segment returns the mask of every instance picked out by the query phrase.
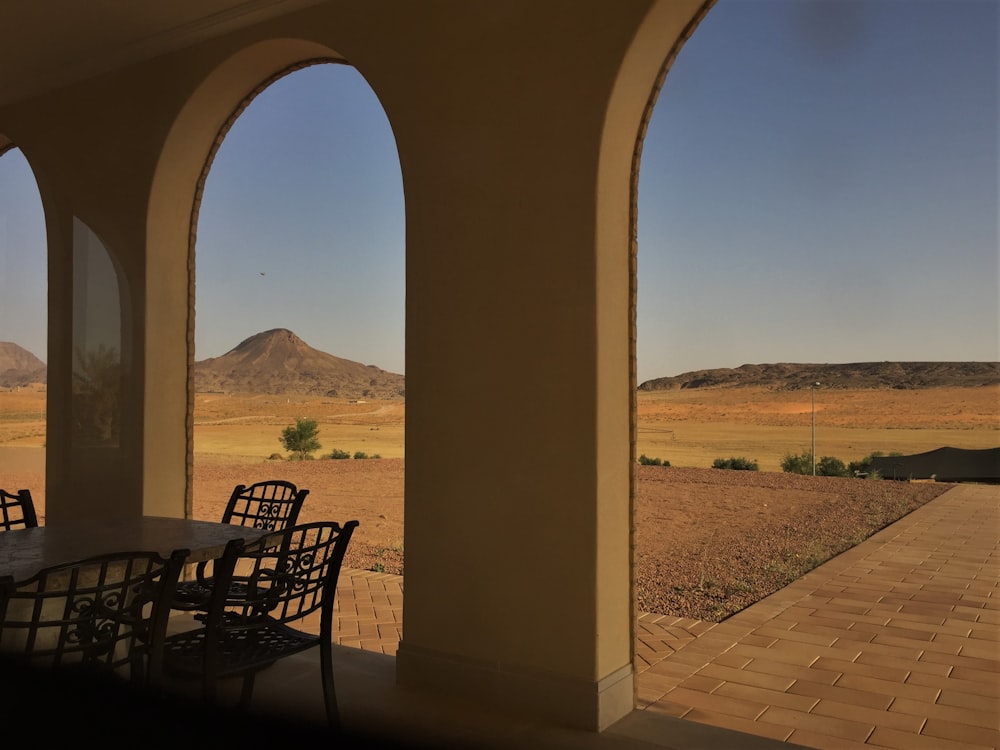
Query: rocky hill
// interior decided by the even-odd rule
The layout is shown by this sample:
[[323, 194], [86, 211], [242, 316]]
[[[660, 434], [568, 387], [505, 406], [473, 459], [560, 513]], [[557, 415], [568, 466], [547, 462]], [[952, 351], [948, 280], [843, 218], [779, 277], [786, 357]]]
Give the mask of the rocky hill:
[[694, 371], [671, 377], [664, 377], [646, 381], [638, 386], [641, 391], [708, 388], [767, 387], [779, 390], [808, 389], [811, 383], [821, 382], [826, 389], [913, 389], [935, 387], [971, 387], [1000, 384], [1000, 362], [871, 362], [844, 364], [746, 364], [739, 367]]
[[27, 385], [33, 383], [46, 383], [46, 366], [38, 357], [15, 343], [9, 342], [0, 342], [0, 387], [10, 388]]
[[194, 368], [195, 390], [210, 391], [311, 395], [347, 398], [392, 398], [405, 396], [405, 379], [403, 375], [391, 373], [377, 367], [340, 358], [313, 348], [287, 329], [274, 329], [251, 336], [224, 355], [196, 362]]

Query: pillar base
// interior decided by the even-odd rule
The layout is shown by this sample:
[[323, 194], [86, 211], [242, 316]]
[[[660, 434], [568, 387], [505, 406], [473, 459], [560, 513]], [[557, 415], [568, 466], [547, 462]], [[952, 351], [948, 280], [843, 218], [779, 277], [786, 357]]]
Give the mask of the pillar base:
[[634, 673], [630, 663], [595, 681], [545, 672], [534, 672], [501, 664], [479, 662], [411, 645], [401, 641], [396, 657], [396, 678], [400, 685], [449, 694], [569, 727], [593, 731], [602, 731], [632, 711], [634, 707]]

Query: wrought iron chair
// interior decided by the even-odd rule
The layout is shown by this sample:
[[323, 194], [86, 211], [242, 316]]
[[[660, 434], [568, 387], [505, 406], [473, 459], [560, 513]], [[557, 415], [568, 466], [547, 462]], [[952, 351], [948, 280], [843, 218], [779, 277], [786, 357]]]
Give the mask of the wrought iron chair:
[[[328, 722], [333, 729], [339, 726], [332, 665], [332, 625], [335, 594], [343, 557], [358, 521], [349, 521], [343, 525], [333, 522], [317, 522], [290, 527], [249, 544], [237, 540], [230, 542], [216, 567], [216, 583], [202, 627], [167, 636], [164, 652], [164, 672], [166, 677], [202, 679], [203, 698], [214, 702], [218, 679], [237, 675], [243, 678], [240, 706], [246, 708], [251, 700], [256, 673], [280, 659], [319, 646], [321, 677]], [[318, 610], [320, 614], [318, 635], [301, 621]], [[231, 584], [238, 584], [241, 594], [231, 596]]]
[[146, 685], [158, 685], [162, 672], [162, 650], [170, 608], [170, 600], [188, 551], [178, 549], [167, 559], [154, 552], [123, 552], [97, 556], [44, 569], [26, 580], [0, 579], [0, 651], [5, 657], [24, 662], [34, 667], [78, 667], [104, 670]]
[[[309, 489], [298, 489], [294, 483], [282, 480], [268, 480], [248, 485], [240, 484], [234, 488], [221, 520], [225, 523], [272, 531], [276, 531], [295, 525], [304, 500], [309, 493]], [[213, 576], [208, 572], [213, 563], [201, 562], [196, 565], [193, 579], [179, 582], [172, 607], [181, 610], [204, 610], [211, 595]]]
[[13, 493], [0, 489], [0, 531], [7, 531], [18, 528], [33, 528], [38, 526], [38, 521], [32, 497], [29, 490], [23, 489]]

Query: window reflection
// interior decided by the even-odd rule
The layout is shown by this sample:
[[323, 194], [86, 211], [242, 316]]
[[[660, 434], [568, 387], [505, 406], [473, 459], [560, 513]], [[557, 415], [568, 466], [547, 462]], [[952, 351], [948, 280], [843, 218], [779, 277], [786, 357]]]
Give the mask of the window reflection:
[[117, 273], [107, 250], [100, 238], [83, 222], [74, 217], [73, 252], [74, 271], [73, 313], [72, 434], [76, 446], [119, 446], [122, 385], [121, 336], [121, 300]]

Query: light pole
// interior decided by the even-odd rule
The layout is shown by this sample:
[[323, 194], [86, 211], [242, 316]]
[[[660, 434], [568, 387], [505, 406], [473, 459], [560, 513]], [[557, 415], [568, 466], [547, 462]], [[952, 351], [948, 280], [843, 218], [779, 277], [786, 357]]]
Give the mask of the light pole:
[[811, 452], [812, 464], [812, 475], [816, 477], [816, 455], [815, 432], [815, 388], [821, 385], [819, 382], [810, 383], [811, 395], [811, 416], [812, 438], [812, 448]]

